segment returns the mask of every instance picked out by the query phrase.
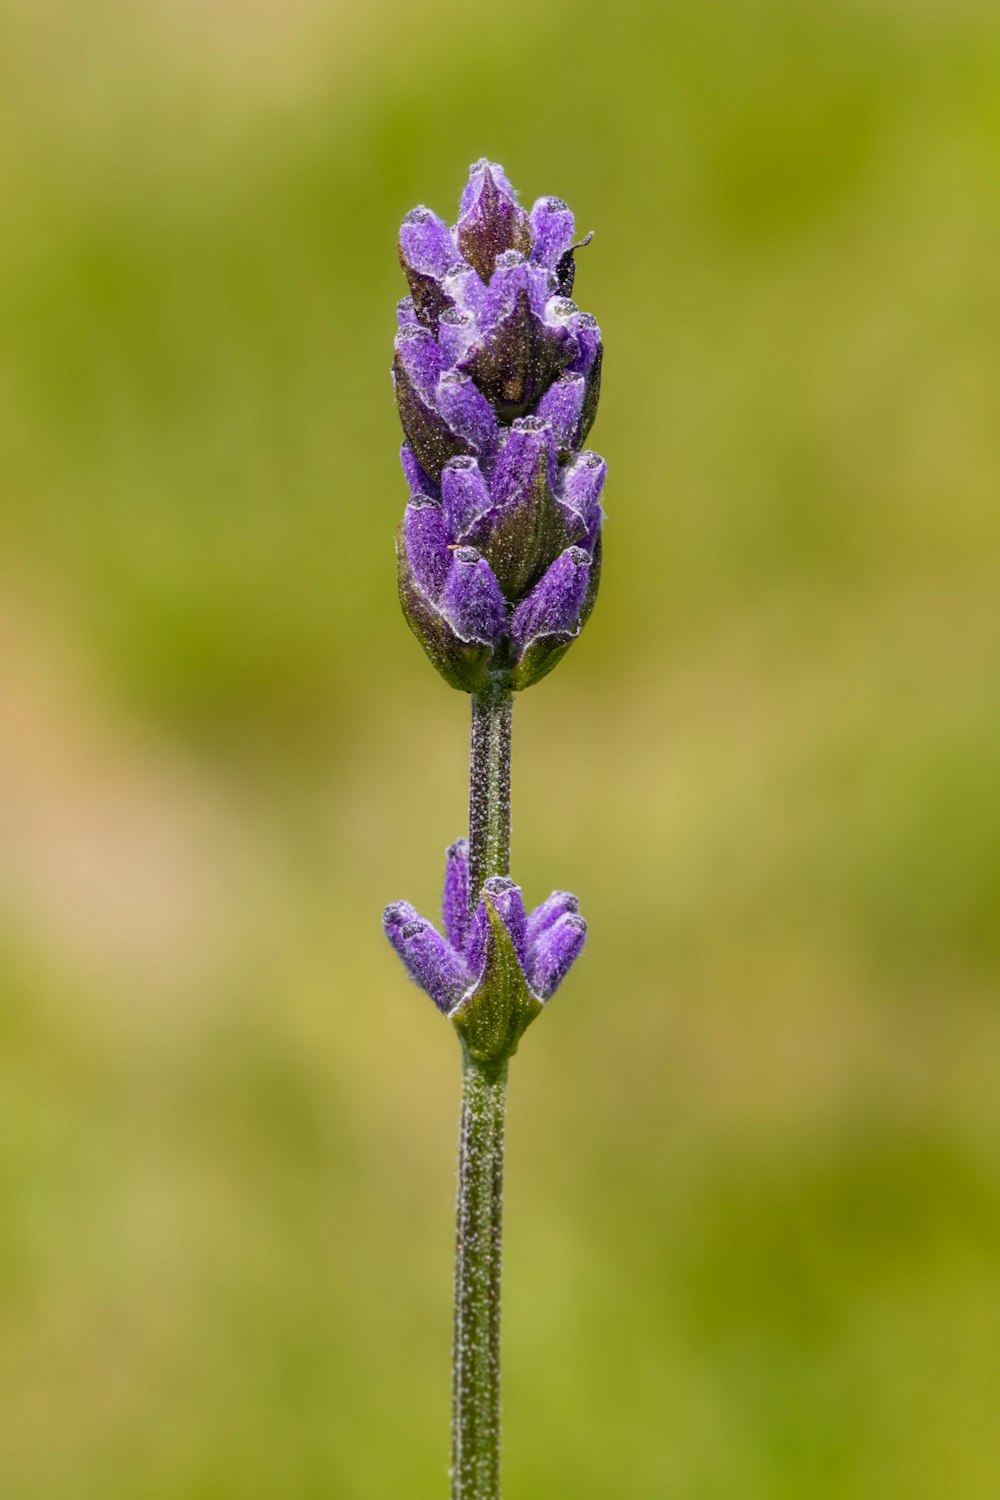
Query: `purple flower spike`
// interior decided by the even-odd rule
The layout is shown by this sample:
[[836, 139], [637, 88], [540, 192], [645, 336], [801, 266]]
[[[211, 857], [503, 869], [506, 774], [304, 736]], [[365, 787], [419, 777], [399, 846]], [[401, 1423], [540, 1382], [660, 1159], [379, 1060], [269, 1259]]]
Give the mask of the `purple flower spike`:
[[[453, 228], [424, 206], [407, 215], [400, 232], [400, 254], [411, 292], [399, 305], [394, 374], [397, 404], [406, 439], [401, 458], [411, 495], [440, 506], [439, 514], [408, 513], [402, 549], [399, 593], [407, 619], [434, 664], [450, 684], [475, 693], [487, 675], [520, 690], [552, 667], [589, 616], [599, 579], [603, 459], [579, 451], [596, 413], [603, 355], [597, 321], [570, 300], [575, 249], [573, 215], [561, 198], [540, 197], [527, 215], [501, 167], [484, 159], [473, 165]], [[533, 645], [543, 633], [558, 641], [558, 651]], [[458, 556], [465, 545], [475, 547], [482, 557]]]
[[533, 991], [544, 1001], [551, 998], [583, 948], [587, 930], [585, 920], [577, 914], [566, 914], [559, 918], [539, 939], [534, 950], [529, 982]]
[[391, 944], [404, 963], [410, 976], [430, 997], [441, 1011], [448, 1014], [462, 997], [471, 982], [471, 976], [463, 958], [439, 933], [406, 902], [397, 902], [386, 908], [383, 919], [384, 930]]

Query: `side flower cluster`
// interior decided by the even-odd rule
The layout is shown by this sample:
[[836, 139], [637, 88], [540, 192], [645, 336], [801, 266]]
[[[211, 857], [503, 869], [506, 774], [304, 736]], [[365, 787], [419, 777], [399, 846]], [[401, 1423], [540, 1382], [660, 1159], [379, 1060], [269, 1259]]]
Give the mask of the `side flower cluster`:
[[574, 895], [556, 891], [529, 914], [525, 911], [520, 888], [507, 877], [492, 877], [484, 883], [481, 901], [470, 910], [468, 843], [462, 838], [448, 849], [442, 906], [443, 934], [407, 902], [399, 901], [386, 908], [383, 919], [386, 935], [411, 976], [458, 1028], [471, 1055], [482, 1065], [497, 1064], [512, 1053], [522, 1032], [556, 991], [583, 947], [587, 929]]
[[399, 304], [393, 375], [397, 404], [405, 436], [401, 457], [411, 496], [397, 538], [400, 598], [406, 618], [437, 669], [454, 687], [476, 693], [489, 673], [522, 690], [549, 672], [579, 633], [595, 602], [600, 572], [605, 462], [583, 446], [597, 411], [603, 348], [598, 324], [571, 300], [576, 249], [574, 217], [562, 199], [544, 196], [525, 212], [501, 167], [483, 160], [473, 166], [453, 228], [424, 206], [409, 212], [400, 228], [399, 255], [412, 293]]

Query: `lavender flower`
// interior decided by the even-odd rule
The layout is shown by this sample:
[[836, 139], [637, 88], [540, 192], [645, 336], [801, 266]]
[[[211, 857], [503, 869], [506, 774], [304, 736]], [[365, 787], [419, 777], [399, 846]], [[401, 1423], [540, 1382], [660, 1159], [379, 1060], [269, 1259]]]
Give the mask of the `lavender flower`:
[[599, 326], [570, 300], [575, 271], [574, 218], [562, 199], [542, 198], [526, 213], [500, 167], [483, 160], [473, 166], [453, 228], [424, 207], [406, 215], [398, 248], [411, 293], [400, 304], [394, 368], [395, 394], [405, 436], [401, 457], [411, 496], [397, 534], [399, 591], [404, 613], [435, 666], [451, 685], [471, 693], [470, 835], [448, 849], [440, 931], [404, 900], [386, 908], [383, 928], [412, 978], [452, 1022], [461, 1040], [463, 1077], [459, 1151], [452, 1398], [452, 1500], [500, 1500], [500, 1302], [503, 1154], [507, 1068], [521, 1037], [560, 985], [584, 946], [586, 927], [573, 896], [558, 890], [528, 915], [510, 871], [510, 754], [513, 693], [544, 677], [579, 634], [595, 602], [601, 563], [603, 459], [583, 448], [599, 399], [602, 350]]
[[604, 461], [582, 447], [597, 412], [603, 348], [597, 322], [571, 302], [577, 248], [572, 212], [560, 198], [543, 197], [526, 213], [501, 168], [483, 159], [472, 167], [453, 228], [424, 206], [410, 211], [400, 228], [399, 255], [411, 292], [399, 305], [393, 375], [405, 440], [400, 458], [412, 494], [397, 539], [400, 598], [405, 616], [433, 663], [451, 685], [475, 694], [491, 676], [517, 691], [549, 672], [580, 632], [594, 605], [600, 576]]
[[469, 914], [469, 844], [462, 838], [448, 849], [442, 908], [444, 936], [405, 900], [387, 906], [383, 919], [384, 930], [410, 975], [459, 1030], [471, 1058], [485, 1068], [503, 1063], [515, 1051], [519, 1037], [556, 991], [583, 947], [587, 929], [574, 896], [556, 891], [528, 916], [523, 904], [520, 888], [508, 877], [495, 876], [485, 880], [480, 901]]

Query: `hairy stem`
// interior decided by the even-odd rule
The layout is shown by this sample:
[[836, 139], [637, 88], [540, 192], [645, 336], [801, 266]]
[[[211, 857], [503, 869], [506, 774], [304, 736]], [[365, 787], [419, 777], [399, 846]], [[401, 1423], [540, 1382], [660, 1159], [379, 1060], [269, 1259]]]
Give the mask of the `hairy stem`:
[[501, 1277], [503, 1158], [506, 1081], [506, 1065], [498, 1079], [487, 1078], [477, 1066], [465, 1058], [460, 1136], [455, 1291], [455, 1329], [453, 1362], [452, 1500], [500, 1500], [500, 1283]]
[[[453, 1349], [452, 1500], [500, 1500], [500, 1305], [502, 1232], [503, 1151], [507, 1068], [497, 1076], [487, 1074], [463, 1053], [463, 1089], [460, 1133], [456, 1244], [454, 1345]], [[485, 879], [509, 873], [511, 692], [492, 683], [473, 699], [470, 778], [470, 903], [476, 906]]]
[[510, 781], [512, 693], [505, 687], [490, 682], [472, 700], [470, 787], [470, 900], [473, 909], [478, 902], [483, 882], [491, 876], [509, 875], [510, 826]]

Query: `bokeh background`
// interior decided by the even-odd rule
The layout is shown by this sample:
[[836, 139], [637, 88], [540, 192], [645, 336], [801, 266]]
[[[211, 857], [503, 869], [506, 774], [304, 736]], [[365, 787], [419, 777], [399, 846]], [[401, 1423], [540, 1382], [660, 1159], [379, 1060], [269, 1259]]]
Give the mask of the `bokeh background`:
[[431, 1500], [446, 1494], [456, 1042], [382, 942], [380, 908], [399, 895], [434, 909], [444, 846], [464, 828], [467, 701], [438, 682], [397, 612], [391, 538], [404, 498], [389, 377], [399, 217], [418, 200], [452, 211], [469, 161], [485, 152], [504, 163], [526, 197], [559, 192], [597, 237], [581, 258], [576, 293], [606, 334], [605, 397], [592, 440], [610, 461], [605, 583], [585, 639], [516, 712], [514, 870], [532, 901], [568, 884], [592, 922], [588, 955], [516, 1060], [511, 1091], [505, 1326], [506, 1492], [514, 1500], [990, 1500], [1000, 1486], [1000, 921], [1000, 421], [1000, 11], [988, 0], [667, 0], [660, 4], [270, 0], [2, 0], [0, 21], [0, 1493], [11, 1500]]

